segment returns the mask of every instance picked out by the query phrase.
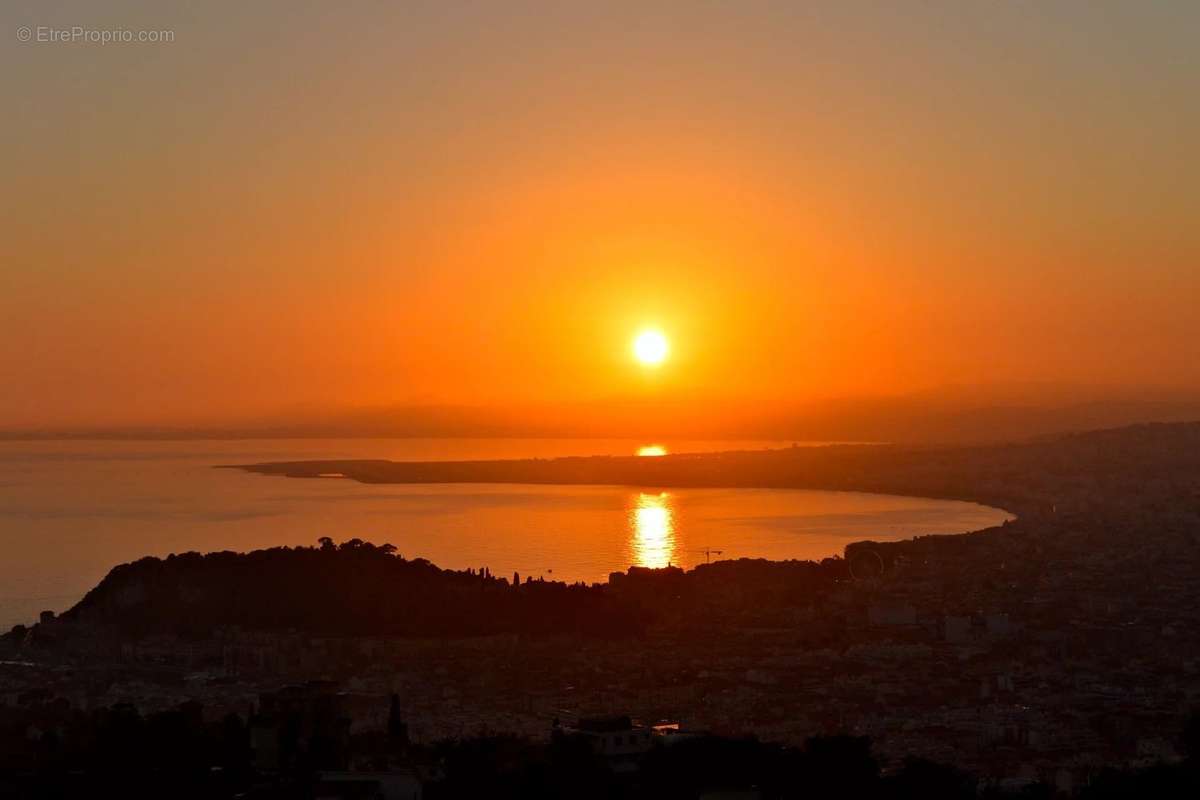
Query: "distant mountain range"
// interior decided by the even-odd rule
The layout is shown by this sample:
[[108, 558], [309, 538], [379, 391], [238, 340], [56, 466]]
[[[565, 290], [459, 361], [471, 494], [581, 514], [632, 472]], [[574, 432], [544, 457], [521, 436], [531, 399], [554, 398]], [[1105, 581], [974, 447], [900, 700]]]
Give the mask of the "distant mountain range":
[[1183, 396], [1089, 400], [1061, 397], [1042, 402], [1024, 400], [1010, 392], [988, 398], [986, 391], [950, 391], [890, 398], [853, 398], [775, 405], [708, 401], [687, 397], [617, 399], [587, 403], [492, 408], [442, 405], [400, 406], [367, 409], [295, 412], [222, 424], [91, 426], [0, 429], [0, 439], [129, 439], [502, 437], [696, 439], [755, 439], [862, 442], [947, 443], [1012, 441], [1050, 434], [1151, 422], [1200, 421], [1200, 397]]

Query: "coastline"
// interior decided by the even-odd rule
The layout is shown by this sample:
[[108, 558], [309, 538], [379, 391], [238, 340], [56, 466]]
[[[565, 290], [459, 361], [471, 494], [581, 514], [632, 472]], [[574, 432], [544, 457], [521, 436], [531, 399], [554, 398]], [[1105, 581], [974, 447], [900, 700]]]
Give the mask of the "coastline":
[[768, 450], [670, 454], [651, 458], [635, 456], [577, 456], [553, 458], [453, 461], [393, 461], [381, 459], [329, 459], [215, 466], [219, 469], [233, 469], [262, 475], [307, 479], [336, 477], [368, 484], [483, 483], [545, 485], [603, 485], [631, 487], [729, 489], [780, 489], [855, 492], [973, 503], [997, 509], [1017, 518], [1034, 511], [1038, 502], [1011, 491], [996, 492], [956, 480], [947, 471], [931, 469], [948, 459], [982, 462], [999, 450], [1014, 450], [1021, 445], [965, 447], [961, 446], [929, 447], [877, 444], [798, 446]]

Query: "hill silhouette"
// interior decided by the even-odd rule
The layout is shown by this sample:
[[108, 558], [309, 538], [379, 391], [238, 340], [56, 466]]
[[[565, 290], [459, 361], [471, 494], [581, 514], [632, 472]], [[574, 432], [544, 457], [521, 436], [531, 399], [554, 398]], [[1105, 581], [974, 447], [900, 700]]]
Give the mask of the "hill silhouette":
[[503, 634], [574, 634], [618, 638], [640, 634], [646, 626], [670, 613], [686, 614], [688, 609], [728, 594], [728, 587], [737, 587], [737, 603], [727, 604], [728, 609], [809, 598], [849, 574], [840, 558], [814, 562], [727, 561], [692, 570], [631, 568], [625, 573], [614, 573], [607, 584], [587, 585], [494, 576], [488, 569], [444, 570], [423, 559], [404, 559], [393, 547], [353, 539], [337, 545], [325, 537], [317, 547], [282, 547], [250, 552], [187, 553], [160, 558], [149, 557], [115, 567], [103, 581], [56, 621], [55, 630], [107, 632], [125, 638], [156, 634], [203, 636], [222, 626], [264, 631], [293, 631], [332, 636], [371, 636], [452, 637]]
[[638, 631], [638, 621], [610, 597], [581, 585], [530, 582], [517, 587], [485, 570], [443, 570], [423, 559], [409, 560], [395, 554], [392, 545], [376, 545], [355, 539], [337, 545], [325, 538], [318, 547], [284, 547], [248, 552], [185, 553], [164, 558], [146, 558], [119, 566], [62, 617], [64, 623], [78, 622], [128, 635], [159, 633], [203, 635], [222, 625], [269, 631], [295, 630], [330, 635], [468, 636], [510, 632], [547, 632], [573, 629], [596, 635], [625, 635]]

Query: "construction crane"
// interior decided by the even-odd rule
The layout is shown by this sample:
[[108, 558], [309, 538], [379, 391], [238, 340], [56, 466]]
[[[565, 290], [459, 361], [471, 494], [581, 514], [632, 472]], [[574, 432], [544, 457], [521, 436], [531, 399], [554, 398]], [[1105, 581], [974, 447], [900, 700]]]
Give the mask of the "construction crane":
[[703, 553], [706, 558], [706, 563], [711, 563], [711, 556], [715, 554], [719, 556], [723, 555], [724, 551], [719, 549], [705, 548], [694, 552]]

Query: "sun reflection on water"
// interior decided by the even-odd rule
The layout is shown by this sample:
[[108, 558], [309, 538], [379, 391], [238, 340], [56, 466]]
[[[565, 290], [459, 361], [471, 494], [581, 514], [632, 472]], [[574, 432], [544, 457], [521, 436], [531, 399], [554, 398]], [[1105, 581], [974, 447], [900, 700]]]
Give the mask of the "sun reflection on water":
[[665, 447], [660, 445], [649, 445], [638, 448], [637, 455], [643, 457], [652, 457], [663, 456], [667, 454], [667, 451]]
[[657, 494], [639, 493], [630, 514], [632, 530], [632, 553], [634, 563], [639, 566], [657, 569], [672, 565], [676, 548], [673, 514], [670, 505], [670, 494], [663, 492]]

